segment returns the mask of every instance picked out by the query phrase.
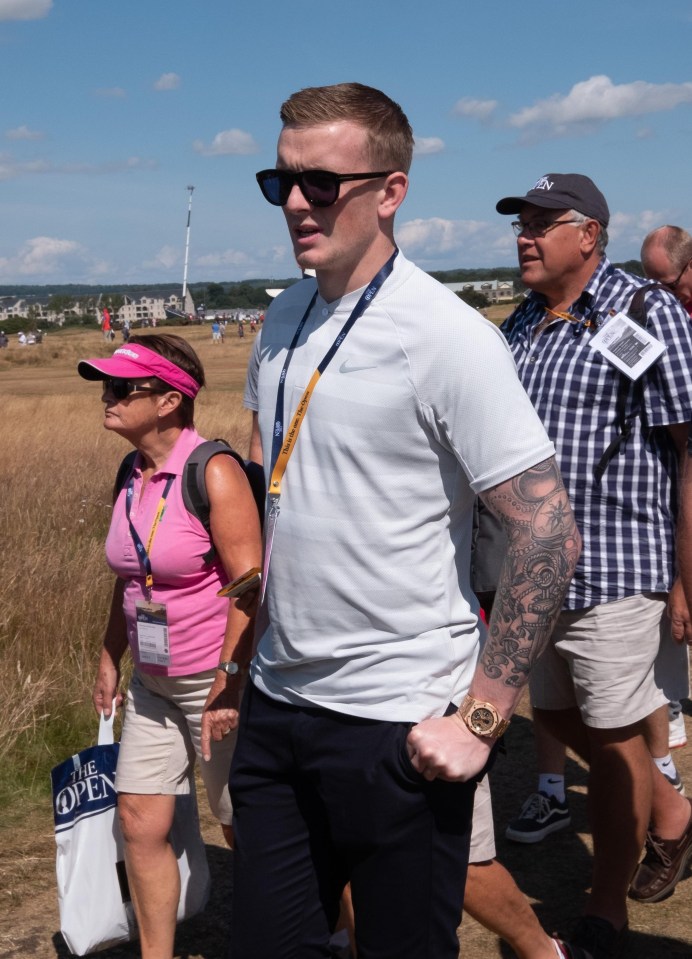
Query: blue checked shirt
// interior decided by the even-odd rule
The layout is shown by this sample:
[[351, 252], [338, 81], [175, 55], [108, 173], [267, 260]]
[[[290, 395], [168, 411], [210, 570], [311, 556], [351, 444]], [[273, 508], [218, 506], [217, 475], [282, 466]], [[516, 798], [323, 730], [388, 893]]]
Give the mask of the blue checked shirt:
[[[588, 346], [594, 327], [557, 319], [534, 339], [531, 331], [546, 317], [545, 300], [533, 292], [501, 326], [513, 353], [522, 382], [556, 448], [557, 457], [583, 539], [583, 551], [563, 608], [580, 609], [643, 592], [668, 592], [675, 575], [674, 538], [677, 513], [677, 452], [666, 426], [692, 420], [692, 330], [689, 317], [673, 295], [656, 288], [646, 294], [647, 330], [667, 347], [666, 352], [627, 391], [625, 417], [634, 417], [632, 432], [609, 463], [599, 486], [594, 477], [594, 468], [613, 439], [618, 435], [618, 384], [622, 376], [599, 352]], [[579, 320], [589, 320], [600, 328], [615, 311], [627, 312], [636, 288], [648, 282], [616, 268], [604, 256], [576, 303], [567, 311]]]

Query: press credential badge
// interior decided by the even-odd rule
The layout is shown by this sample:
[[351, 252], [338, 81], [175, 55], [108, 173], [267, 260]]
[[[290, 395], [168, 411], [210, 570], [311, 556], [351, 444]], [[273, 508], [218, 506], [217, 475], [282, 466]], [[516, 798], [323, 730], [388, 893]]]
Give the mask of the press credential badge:
[[589, 341], [592, 348], [601, 353], [606, 360], [633, 381], [638, 379], [661, 357], [667, 348], [645, 329], [622, 312], [618, 312], [608, 320]]
[[138, 601], [136, 605], [137, 635], [140, 662], [166, 667], [170, 666], [170, 653], [166, 605], [149, 601]]

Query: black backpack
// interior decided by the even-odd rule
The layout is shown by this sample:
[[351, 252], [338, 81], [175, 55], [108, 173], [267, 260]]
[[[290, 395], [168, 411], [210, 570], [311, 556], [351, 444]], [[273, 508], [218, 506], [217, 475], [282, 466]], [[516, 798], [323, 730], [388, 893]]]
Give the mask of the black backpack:
[[[205, 468], [210, 459], [219, 454], [231, 455], [243, 470], [247, 479], [257, 507], [261, 528], [263, 525], [266, 489], [264, 470], [257, 462], [245, 461], [223, 438], [204, 442], [194, 449], [186, 461], [182, 475], [182, 493], [185, 506], [189, 513], [199, 520], [210, 538], [211, 547], [203, 557], [204, 562], [208, 564], [214, 558], [216, 551], [211, 539], [210, 522], [210, 505], [205, 480]], [[135, 449], [124, 457], [117, 472], [114, 488], [114, 500], [129, 480], [137, 453]]]

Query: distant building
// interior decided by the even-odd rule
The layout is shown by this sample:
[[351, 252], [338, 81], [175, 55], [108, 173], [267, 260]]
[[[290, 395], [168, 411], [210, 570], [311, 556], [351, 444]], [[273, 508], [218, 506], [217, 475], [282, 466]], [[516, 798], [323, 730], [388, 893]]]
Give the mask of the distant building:
[[[70, 316], [93, 315], [95, 323], [100, 323], [100, 311], [108, 299], [95, 293], [81, 298], [75, 298], [73, 304], [67, 311], [55, 312], [48, 309], [51, 294], [33, 295], [18, 298], [6, 296], [0, 298], [0, 322], [12, 318], [19, 317], [40, 325], [62, 325]], [[150, 324], [152, 320], [163, 322], [166, 318], [165, 307], [182, 308], [182, 302], [179, 290], [171, 288], [170, 293], [164, 292], [151, 295], [147, 292], [120, 294], [124, 304], [118, 309], [111, 312], [113, 319], [119, 323], [127, 322], [133, 328]]]
[[121, 323], [126, 322], [133, 328], [148, 325], [154, 320], [158, 323], [166, 320], [166, 308], [182, 309], [182, 302], [179, 293], [161, 294], [152, 297], [144, 291], [140, 293], [129, 293], [123, 295], [124, 303], [115, 313], [116, 320]]
[[484, 294], [490, 304], [502, 303], [511, 301], [516, 296], [513, 281], [509, 280], [480, 280], [478, 281], [467, 281], [443, 284], [454, 293], [469, 292], [473, 291]]

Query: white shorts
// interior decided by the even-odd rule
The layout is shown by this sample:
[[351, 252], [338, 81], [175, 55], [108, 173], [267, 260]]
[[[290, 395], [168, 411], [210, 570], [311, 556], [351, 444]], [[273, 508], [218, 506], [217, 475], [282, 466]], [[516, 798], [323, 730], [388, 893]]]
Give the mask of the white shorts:
[[212, 759], [206, 763], [201, 757], [201, 729], [202, 711], [217, 670], [210, 670], [191, 676], [177, 677], [155, 676], [135, 671], [129, 687], [116, 774], [116, 792], [149, 795], [177, 795], [190, 793], [195, 757], [199, 759], [200, 772], [212, 812], [222, 824], [231, 825], [232, 809], [228, 784], [230, 766], [236, 740], [236, 730], [219, 742], [212, 741]]
[[665, 594], [646, 593], [580, 610], [563, 612], [559, 617], [549, 644], [532, 669], [530, 677], [531, 702], [537, 709], [558, 710], [578, 707], [584, 724], [594, 728], [615, 729], [624, 728], [643, 719], [669, 700], [656, 683], [655, 666], [659, 650], [669, 629]]

